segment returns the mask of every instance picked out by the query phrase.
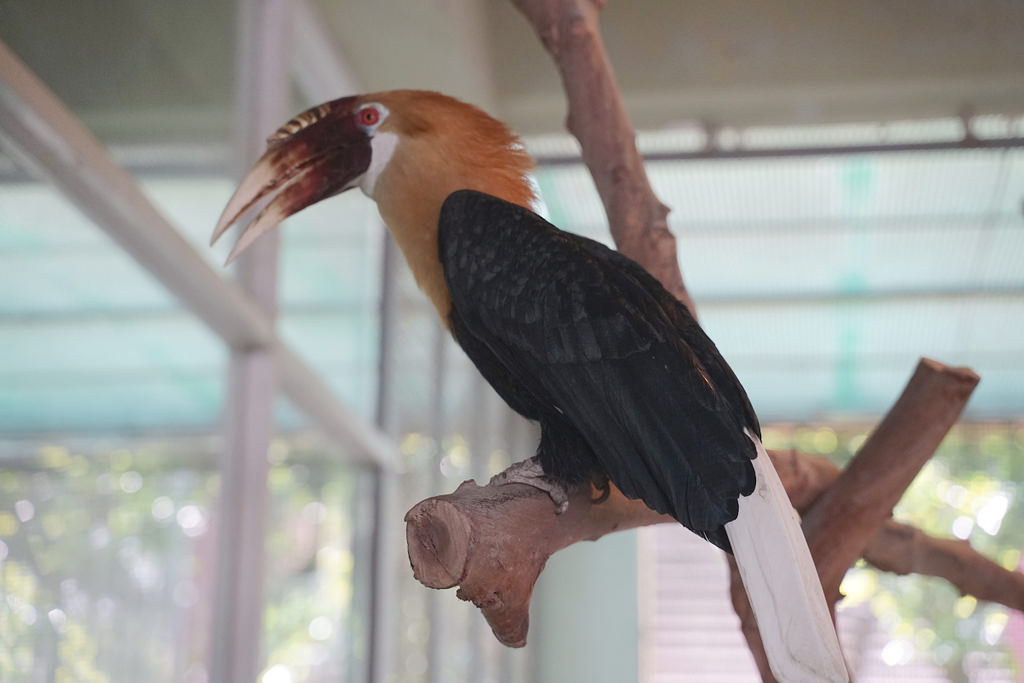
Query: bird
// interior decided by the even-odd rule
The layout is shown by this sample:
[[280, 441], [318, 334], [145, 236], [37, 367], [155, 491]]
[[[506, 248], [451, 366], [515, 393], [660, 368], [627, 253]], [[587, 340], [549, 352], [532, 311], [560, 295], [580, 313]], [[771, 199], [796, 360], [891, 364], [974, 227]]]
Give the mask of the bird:
[[395, 90], [339, 98], [309, 109], [289, 120], [267, 139], [267, 150], [242, 180], [215, 225], [211, 246], [235, 223], [244, 223], [228, 259], [229, 263], [266, 232], [307, 206], [357, 187], [374, 202], [420, 287], [452, 336], [500, 397], [515, 411], [541, 426], [536, 456], [513, 467], [508, 477], [547, 489], [560, 513], [574, 487], [611, 482], [627, 497], [639, 499], [734, 556], [755, 615], [773, 674], [780, 681], [849, 681], [849, 677], [829, 611], [797, 517], [762, 444], [759, 421], [739, 380], [689, 310], [639, 264], [598, 242], [560, 230], [538, 215], [531, 175], [533, 163], [520, 139], [503, 123], [473, 105], [439, 93], [422, 90]]

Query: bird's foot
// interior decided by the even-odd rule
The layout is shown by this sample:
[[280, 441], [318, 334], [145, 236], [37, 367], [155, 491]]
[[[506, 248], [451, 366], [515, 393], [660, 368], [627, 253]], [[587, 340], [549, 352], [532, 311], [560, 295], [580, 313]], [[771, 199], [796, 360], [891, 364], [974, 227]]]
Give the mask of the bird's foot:
[[515, 463], [505, 470], [491, 478], [489, 485], [501, 485], [515, 483], [522, 483], [546, 492], [556, 506], [556, 514], [560, 515], [567, 510], [569, 503], [569, 493], [566, 487], [545, 474], [537, 456], [523, 461]]

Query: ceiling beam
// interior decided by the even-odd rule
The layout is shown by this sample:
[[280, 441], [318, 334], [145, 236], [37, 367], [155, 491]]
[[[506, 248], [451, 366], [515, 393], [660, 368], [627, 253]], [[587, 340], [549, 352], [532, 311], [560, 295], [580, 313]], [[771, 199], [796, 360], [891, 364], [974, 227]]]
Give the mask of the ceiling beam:
[[115, 164], [105, 149], [48, 88], [1, 42], [0, 45], [0, 142], [14, 150], [13, 154], [49, 179], [77, 207], [233, 349], [271, 348], [278, 354], [282, 392], [329, 437], [358, 460], [391, 466], [394, 450], [389, 440], [374, 427], [354, 416], [307, 365], [278, 336], [266, 315], [234, 284], [221, 277], [150, 202], [131, 176]]
[[[969, 136], [958, 140], [950, 140], [923, 142], [868, 143], [848, 145], [737, 147], [733, 148], [724, 148], [720, 146], [710, 146], [701, 150], [648, 151], [641, 155], [645, 163], [700, 161], [728, 161], [809, 157], [851, 156], [896, 153], [908, 153], [981, 150], [996, 151], [1024, 148], [1024, 137], [980, 138]], [[580, 166], [583, 158], [577, 153], [566, 154], [536, 155], [535, 161], [538, 168], [566, 166]]]

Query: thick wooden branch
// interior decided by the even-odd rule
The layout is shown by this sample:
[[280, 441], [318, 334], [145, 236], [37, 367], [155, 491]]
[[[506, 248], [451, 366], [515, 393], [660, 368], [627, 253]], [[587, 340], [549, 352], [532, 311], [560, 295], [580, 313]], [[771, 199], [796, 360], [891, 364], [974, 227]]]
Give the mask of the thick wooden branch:
[[489, 484], [482, 488], [471, 480], [462, 483], [454, 493], [422, 501], [407, 513], [407, 546], [415, 577], [429, 588], [448, 588], [459, 584], [458, 597], [479, 606], [499, 641], [513, 647], [525, 646], [529, 620], [529, 605], [534, 585], [547, 560], [555, 552], [581, 540], [594, 540], [610, 532], [672, 520], [653, 511], [645, 505], [627, 499], [613, 487], [607, 501], [595, 505], [590, 487], [573, 492], [567, 511], [556, 516], [553, 503], [544, 491], [522, 484]]
[[934, 453], [949, 430], [957, 420], [979, 380], [975, 373], [965, 368], [952, 368], [928, 359], [922, 359], [902, 394], [854, 458], [819, 500], [809, 508], [803, 518], [804, 529], [826, 593], [833, 600], [839, 597], [839, 585], [845, 572], [862, 553], [867, 543], [891, 514], [892, 509], [923, 465]]
[[[840, 597], [839, 586], [846, 571], [862, 553], [891, 514], [892, 509], [923, 465], [933, 454], [962, 411], [979, 380], [976, 374], [966, 368], [952, 368], [928, 359], [922, 359], [900, 397], [846, 468], [837, 474], [823, 494], [812, 500], [792, 500], [803, 516], [803, 528], [820, 576], [825, 596], [832, 608]], [[773, 681], [757, 628], [734, 563], [730, 561], [732, 602], [741, 621], [741, 627], [764, 681]]]
[[963, 594], [971, 595], [980, 600], [996, 602], [1024, 612], [1024, 573], [1010, 571], [977, 553], [966, 540], [934, 538], [914, 527], [890, 519], [885, 522], [880, 531], [876, 533], [863, 554], [864, 559], [879, 569], [903, 575], [914, 573], [942, 578], [950, 582]]

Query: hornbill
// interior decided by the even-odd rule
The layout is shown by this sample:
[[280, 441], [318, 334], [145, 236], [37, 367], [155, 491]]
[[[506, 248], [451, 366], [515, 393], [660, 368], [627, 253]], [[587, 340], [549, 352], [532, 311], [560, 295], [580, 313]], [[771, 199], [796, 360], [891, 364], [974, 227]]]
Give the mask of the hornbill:
[[557, 229], [532, 211], [531, 160], [511, 130], [477, 108], [436, 92], [403, 90], [340, 98], [299, 114], [268, 138], [268, 150], [243, 180], [218, 221], [210, 244], [253, 209], [262, 208], [241, 233], [228, 261], [285, 218], [314, 203], [357, 186], [374, 201], [421, 287], [454, 337], [493, 388], [516, 411], [541, 425], [537, 457], [518, 467], [512, 476], [546, 489], [563, 511], [569, 487], [610, 480], [628, 497], [639, 499], [734, 555], [754, 611], [773, 672], [782, 681], [848, 681], [848, 675], [817, 575], [791, 504], [760, 441], [759, 423], [741, 384], [689, 311], [638, 264], [598, 243]]

